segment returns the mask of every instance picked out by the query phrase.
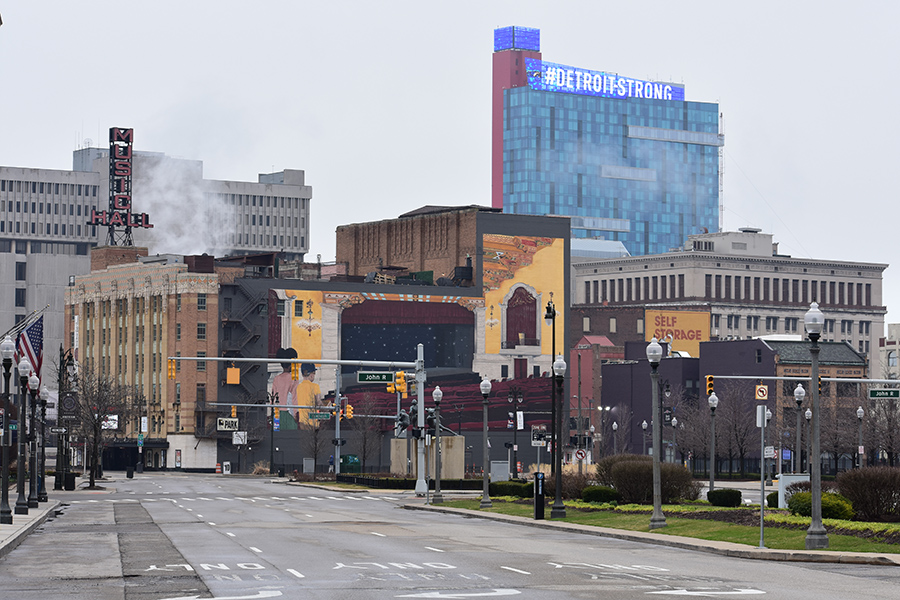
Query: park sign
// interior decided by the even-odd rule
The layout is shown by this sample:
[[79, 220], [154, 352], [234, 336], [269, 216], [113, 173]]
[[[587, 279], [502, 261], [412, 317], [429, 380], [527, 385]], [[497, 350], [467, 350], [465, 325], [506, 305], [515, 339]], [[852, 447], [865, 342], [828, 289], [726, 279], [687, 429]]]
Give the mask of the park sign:
[[900, 389], [869, 389], [869, 399], [900, 399]]
[[357, 379], [358, 383], [392, 383], [394, 380], [394, 373], [389, 371], [370, 372], [358, 371], [357, 374]]

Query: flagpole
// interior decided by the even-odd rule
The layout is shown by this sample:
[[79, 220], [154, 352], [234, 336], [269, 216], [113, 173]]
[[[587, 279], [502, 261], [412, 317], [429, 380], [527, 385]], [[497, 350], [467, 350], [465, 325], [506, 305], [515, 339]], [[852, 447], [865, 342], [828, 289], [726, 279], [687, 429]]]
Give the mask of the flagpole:
[[15, 325], [2, 336], [0, 338], [10, 335], [14, 340], [23, 330], [29, 326], [45, 311], [51, 306], [49, 304], [40, 309], [36, 309]]

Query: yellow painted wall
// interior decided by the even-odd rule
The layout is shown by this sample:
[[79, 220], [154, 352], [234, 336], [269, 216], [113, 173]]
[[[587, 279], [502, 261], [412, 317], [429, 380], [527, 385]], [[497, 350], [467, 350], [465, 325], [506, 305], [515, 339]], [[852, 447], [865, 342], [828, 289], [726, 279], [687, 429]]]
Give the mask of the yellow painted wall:
[[324, 300], [324, 292], [318, 291], [294, 290], [285, 290], [286, 297], [296, 296], [296, 303], [302, 303], [303, 316], [294, 316], [294, 308], [292, 303], [287, 303], [286, 310], [291, 310], [291, 344], [301, 358], [321, 358], [322, 338], [322, 310], [321, 305]]

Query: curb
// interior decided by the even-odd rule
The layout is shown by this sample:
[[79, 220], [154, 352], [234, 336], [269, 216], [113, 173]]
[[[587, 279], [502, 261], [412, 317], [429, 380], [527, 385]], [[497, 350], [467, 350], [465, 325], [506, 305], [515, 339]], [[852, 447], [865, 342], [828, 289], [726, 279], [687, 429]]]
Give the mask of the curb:
[[402, 507], [409, 510], [421, 510], [454, 514], [467, 517], [495, 520], [507, 523], [553, 530], [592, 535], [622, 540], [653, 544], [663, 546], [710, 553], [737, 558], [786, 562], [831, 563], [885, 566], [900, 566], [900, 555], [869, 553], [822, 551], [790, 550], [759, 548], [728, 542], [712, 542], [679, 536], [642, 532], [634, 532], [608, 528], [544, 520], [534, 520], [523, 517], [456, 508], [428, 505], [412, 504], [406, 503]]

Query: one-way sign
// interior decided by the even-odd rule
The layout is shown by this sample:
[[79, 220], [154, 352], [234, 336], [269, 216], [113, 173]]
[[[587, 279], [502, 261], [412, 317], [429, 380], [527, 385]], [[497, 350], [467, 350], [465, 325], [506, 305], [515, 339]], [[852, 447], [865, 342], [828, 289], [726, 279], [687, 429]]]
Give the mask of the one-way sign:
[[50, 433], [53, 434], [66, 434], [67, 432], [67, 428], [65, 427], [51, 427], [50, 429]]

